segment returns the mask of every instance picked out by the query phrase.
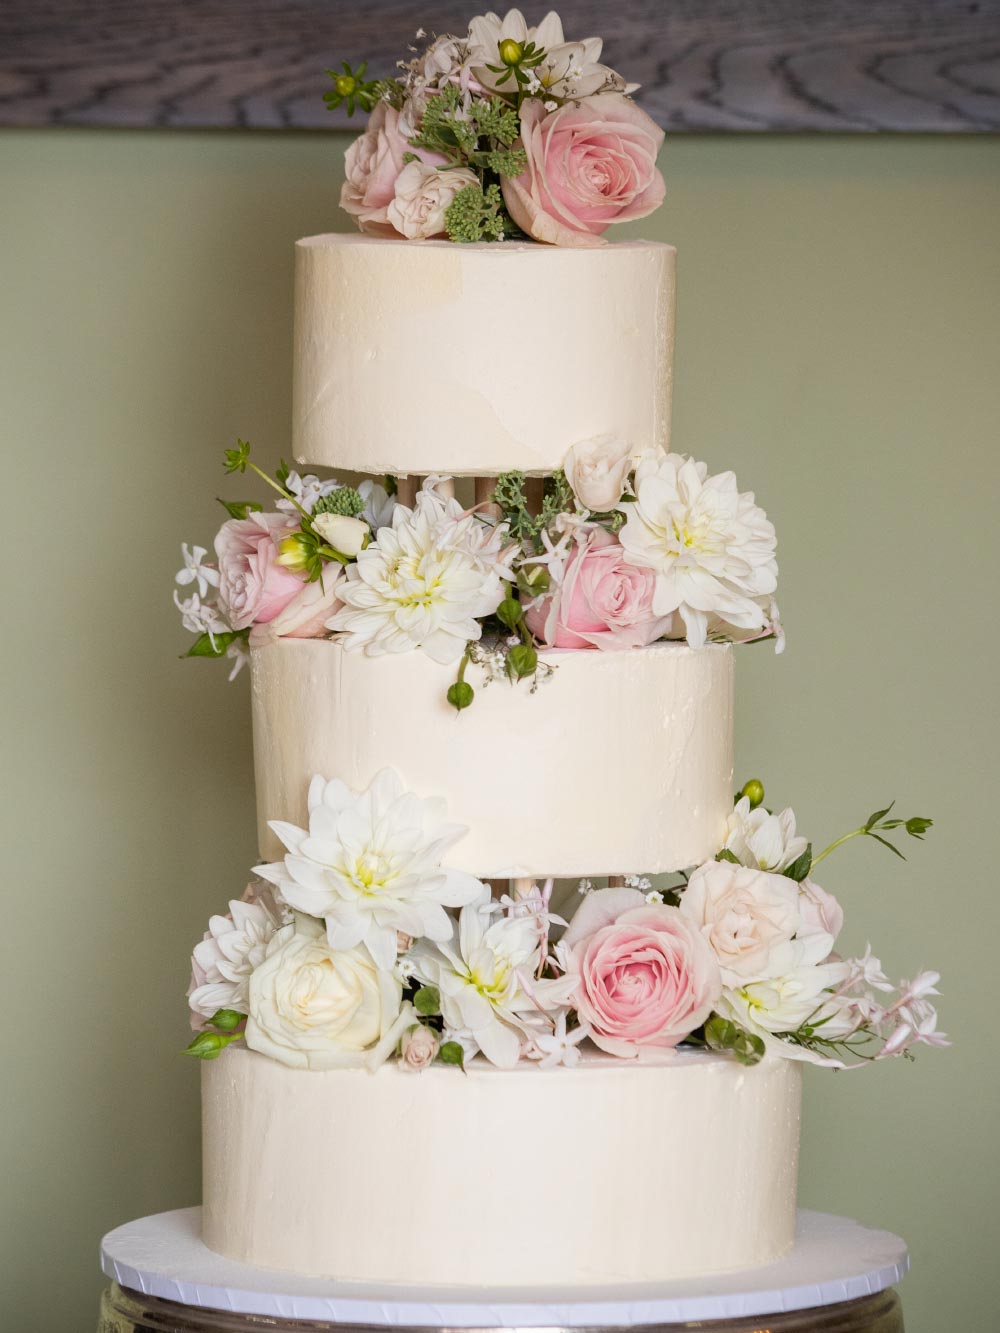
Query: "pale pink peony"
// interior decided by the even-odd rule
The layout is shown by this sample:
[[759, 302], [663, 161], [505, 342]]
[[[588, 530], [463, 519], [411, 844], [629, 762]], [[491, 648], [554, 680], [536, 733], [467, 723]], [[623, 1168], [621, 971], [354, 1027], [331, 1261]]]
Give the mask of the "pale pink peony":
[[246, 519], [225, 522], [214, 542], [220, 573], [219, 598], [220, 606], [232, 629], [237, 630], [272, 620], [302, 591], [304, 579], [277, 563], [279, 542], [299, 525], [285, 514], [252, 512]]
[[588, 893], [563, 938], [568, 948], [569, 972], [577, 978], [575, 1001], [580, 1018], [589, 1025], [592, 1040], [611, 1055], [636, 1056], [642, 1048], [672, 1048], [705, 1022], [721, 994], [722, 984], [718, 965], [711, 948], [698, 929], [671, 906], [647, 903], [639, 890], [607, 889]]
[[600, 234], [611, 224], [645, 217], [662, 203], [666, 187], [655, 161], [665, 133], [632, 100], [616, 92], [564, 104], [548, 114], [539, 100], [527, 100], [521, 109], [521, 141], [527, 154], [527, 167], [519, 177], [502, 179], [503, 194], [509, 213], [520, 228], [537, 240], [564, 246], [592, 246], [601, 244]]
[[656, 577], [652, 570], [629, 564], [617, 539], [603, 528], [583, 529], [566, 564], [561, 582], [550, 596], [538, 601], [525, 612], [526, 625], [540, 641], [557, 648], [582, 648], [623, 649], [644, 646], [665, 635], [671, 624], [671, 617], [655, 617], [651, 610]]
[[444, 163], [442, 156], [411, 147], [408, 141], [406, 127], [401, 123], [400, 112], [384, 101], [380, 101], [372, 112], [366, 127], [362, 134], [350, 144], [345, 154], [345, 177], [340, 200], [341, 207], [354, 217], [361, 231], [394, 238], [400, 234], [388, 221], [388, 206], [394, 201], [396, 182], [405, 166], [404, 155], [412, 154], [425, 164], [434, 165]]
[[304, 584], [299, 582], [299, 591], [274, 618], [265, 623], [257, 623], [251, 630], [249, 641], [250, 647], [258, 647], [282, 637], [293, 638], [327, 637], [329, 633], [326, 624], [330, 617], [342, 607], [339, 592], [344, 579], [343, 567], [328, 562], [323, 569], [322, 579]]

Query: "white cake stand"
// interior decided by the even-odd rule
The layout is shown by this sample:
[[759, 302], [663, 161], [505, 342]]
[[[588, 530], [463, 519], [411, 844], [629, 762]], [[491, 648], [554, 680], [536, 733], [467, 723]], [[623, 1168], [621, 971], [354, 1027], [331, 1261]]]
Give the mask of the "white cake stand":
[[274, 1319], [349, 1326], [416, 1329], [601, 1329], [730, 1320], [830, 1306], [858, 1300], [888, 1290], [907, 1273], [908, 1260], [905, 1242], [888, 1232], [866, 1228], [851, 1220], [811, 1211], [799, 1211], [796, 1245], [786, 1257], [765, 1267], [692, 1280], [579, 1289], [477, 1289], [358, 1285], [255, 1268], [220, 1257], [201, 1243], [200, 1208], [188, 1208], [143, 1218], [110, 1232], [101, 1243], [102, 1270], [122, 1288], [186, 1307]]

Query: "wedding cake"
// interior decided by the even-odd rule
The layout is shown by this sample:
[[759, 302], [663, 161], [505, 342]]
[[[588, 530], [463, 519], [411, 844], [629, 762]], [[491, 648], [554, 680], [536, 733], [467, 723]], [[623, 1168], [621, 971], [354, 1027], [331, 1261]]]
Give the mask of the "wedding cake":
[[[263, 479], [274, 502], [231, 500], [214, 551], [186, 545], [175, 600], [196, 640], [190, 654], [250, 664], [260, 863], [250, 885], [193, 950], [191, 1054], [203, 1060], [204, 1243], [252, 1265], [358, 1282], [535, 1288], [657, 1281], [770, 1263], [793, 1245], [802, 1064], [838, 1067], [937, 1043], [933, 972], [893, 988], [876, 957], [846, 958], [835, 948], [844, 913], [814, 875], [832, 846], [815, 854], [789, 808], [771, 811], [756, 780], [734, 790], [733, 663], [752, 641], [785, 644], [776, 606], [775, 531], [751, 493], [671, 447], [676, 252], [664, 243], [605, 240], [608, 225], [648, 216], [665, 194], [656, 158], [663, 137], [593, 40], [567, 41], [555, 14], [533, 29], [514, 11], [474, 18], [464, 37], [438, 36], [388, 80], [343, 65], [326, 100], [370, 112], [367, 129], [348, 151], [342, 203], [361, 231], [306, 238], [296, 248], [292, 465], [264, 473], [243, 441], [226, 454], [226, 472]], [[931, 821], [883, 810], [846, 836], [921, 838]]]

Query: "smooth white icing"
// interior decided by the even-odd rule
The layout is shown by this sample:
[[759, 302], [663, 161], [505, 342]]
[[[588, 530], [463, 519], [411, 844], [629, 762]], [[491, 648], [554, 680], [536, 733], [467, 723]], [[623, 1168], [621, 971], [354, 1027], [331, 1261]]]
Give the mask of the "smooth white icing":
[[669, 444], [674, 333], [675, 251], [671, 246], [649, 242], [618, 243], [587, 250], [515, 243], [462, 245], [331, 234], [297, 242], [293, 406], [293, 450], [296, 461], [372, 473], [490, 475], [513, 468], [535, 474], [561, 468], [568, 447], [608, 432], [639, 448]]
[[305, 826], [308, 782], [316, 772], [361, 791], [383, 767], [393, 767], [418, 795], [445, 797], [449, 821], [467, 825], [468, 832], [449, 854], [449, 862], [486, 878], [652, 873], [692, 866], [716, 854], [733, 801], [733, 654], [730, 646], [663, 643], [622, 652], [546, 651], [541, 656], [557, 670], [533, 695], [526, 683], [482, 685], [474, 668], [466, 676], [477, 687], [474, 704], [459, 715], [444, 698], [455, 668], [436, 664], [419, 650], [376, 657], [346, 652], [338, 641], [281, 639], [251, 652], [254, 745], [259, 841], [263, 857], [276, 860], [284, 851], [266, 821], [277, 818]]
[[204, 1241], [211, 1249], [241, 1262], [345, 1280], [483, 1286], [584, 1285], [683, 1278], [772, 1262], [793, 1243], [800, 1108], [800, 1070], [795, 1062], [769, 1059], [751, 1070], [713, 1054], [682, 1054], [639, 1063], [589, 1055], [576, 1068], [541, 1071], [529, 1063], [501, 1072], [476, 1059], [465, 1074], [438, 1064], [418, 1074], [390, 1064], [378, 1072], [292, 1070], [246, 1049], [231, 1049], [203, 1067]]

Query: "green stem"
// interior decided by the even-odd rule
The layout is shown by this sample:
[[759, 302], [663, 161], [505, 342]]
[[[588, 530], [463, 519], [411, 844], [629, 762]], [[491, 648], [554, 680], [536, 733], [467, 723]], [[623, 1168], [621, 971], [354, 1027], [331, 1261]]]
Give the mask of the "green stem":
[[852, 839], [858, 836], [863, 836], [867, 834], [868, 830], [862, 826], [840, 837], [827, 846], [823, 851], [813, 858], [811, 865], [811, 870], [815, 868], [821, 861], [840, 846]]
[[284, 498], [290, 501], [304, 518], [309, 520], [311, 516], [288, 490], [275, 481], [252, 461], [247, 460], [247, 466], [251, 469], [263, 480]]

